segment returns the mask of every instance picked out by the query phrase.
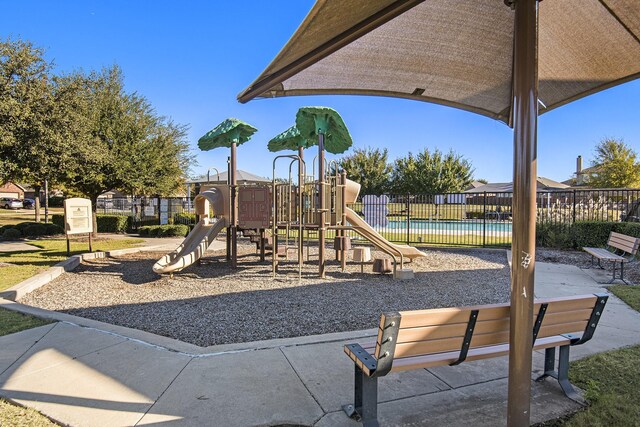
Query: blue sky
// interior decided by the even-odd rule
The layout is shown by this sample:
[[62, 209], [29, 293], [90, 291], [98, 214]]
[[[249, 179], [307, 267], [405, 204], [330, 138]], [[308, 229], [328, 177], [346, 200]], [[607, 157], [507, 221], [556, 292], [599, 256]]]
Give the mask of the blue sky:
[[[502, 123], [470, 113], [420, 102], [388, 98], [339, 96], [294, 97], [238, 103], [236, 97], [266, 66], [290, 37], [313, 4], [311, 0], [236, 1], [84, 0], [49, 1], [3, 0], [0, 18], [0, 37], [20, 37], [46, 49], [46, 58], [54, 62], [58, 72], [96, 69], [116, 63], [124, 70], [127, 89], [145, 95], [160, 113], [190, 127], [189, 142], [200, 164], [192, 169], [201, 174], [211, 165], [224, 170], [228, 153], [224, 148], [202, 153], [197, 147], [197, 139], [225, 118], [236, 117], [260, 129], [255, 138], [238, 148], [238, 167], [270, 178], [273, 154], [266, 149], [267, 140], [294, 124], [297, 108], [309, 105], [325, 105], [334, 108], [342, 115], [353, 137], [355, 147], [387, 147], [392, 160], [425, 147], [457, 151], [473, 163], [476, 177], [495, 182], [507, 182], [512, 180], [512, 131]], [[580, 153], [588, 166], [596, 144], [604, 137], [623, 138], [635, 151], [640, 151], [640, 81], [635, 81], [580, 100], [541, 116], [539, 123], [538, 175], [561, 181], [569, 178], [575, 169], [575, 159]]]

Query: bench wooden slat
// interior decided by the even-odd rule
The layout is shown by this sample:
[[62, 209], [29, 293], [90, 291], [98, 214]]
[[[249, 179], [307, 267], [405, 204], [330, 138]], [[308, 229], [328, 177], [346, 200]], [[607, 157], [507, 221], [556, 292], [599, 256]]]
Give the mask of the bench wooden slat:
[[[433, 354], [394, 359], [392, 372], [447, 365], [457, 360], [460, 352], [448, 352], [446, 353]], [[509, 344], [500, 344], [502, 345], [474, 348], [469, 350], [466, 360], [469, 361], [508, 355], [509, 351]], [[533, 348], [535, 350], [569, 344], [570, 340], [564, 337], [557, 336], [542, 338], [537, 340]]]
[[[434, 310], [423, 310], [419, 315], [412, 318], [409, 324], [415, 324], [419, 319], [430, 326], [404, 328], [406, 318], [402, 318], [395, 348], [395, 357], [406, 357], [429, 353], [438, 353], [459, 350], [462, 346], [463, 338], [466, 330], [470, 309], [438, 309]], [[549, 300], [546, 315], [539, 333], [540, 337], [562, 334], [580, 332], [584, 330], [596, 300], [595, 296], [587, 297]], [[497, 307], [493, 306], [485, 317], [480, 310], [471, 343], [471, 348], [482, 346], [498, 345], [507, 342], [509, 337], [509, 317], [508, 307]], [[441, 322], [446, 318], [465, 321], [446, 324], [429, 325]], [[379, 357], [380, 347], [380, 337], [373, 353], [375, 357]], [[541, 303], [546, 301], [541, 301], [534, 306], [534, 315], [537, 315]], [[435, 321], [429, 316], [428, 312], [434, 313]], [[482, 320], [488, 318], [493, 320]]]
[[607, 245], [620, 249], [630, 254], [636, 255], [639, 243], [637, 238], [614, 232], [611, 232]]
[[[466, 307], [464, 308], [451, 308], [427, 310], [418, 310], [414, 311], [400, 312], [402, 317], [400, 325], [401, 329], [407, 328], [429, 326], [433, 326], [456, 323], [467, 323], [469, 319], [469, 312], [477, 307]], [[507, 303], [502, 304], [497, 304], [488, 306], [479, 312], [478, 321], [502, 319], [509, 317], [509, 307]]]

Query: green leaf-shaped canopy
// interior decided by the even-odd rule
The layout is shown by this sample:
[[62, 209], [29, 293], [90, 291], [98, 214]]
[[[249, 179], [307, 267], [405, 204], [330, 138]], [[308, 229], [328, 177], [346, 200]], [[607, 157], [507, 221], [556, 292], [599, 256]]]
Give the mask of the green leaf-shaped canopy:
[[221, 147], [230, 147], [234, 142], [239, 145], [249, 140], [253, 134], [258, 130], [247, 123], [233, 118], [228, 118], [215, 127], [215, 128], [208, 132], [198, 140], [198, 145], [200, 149], [205, 151]]
[[339, 114], [333, 109], [326, 107], [304, 107], [298, 110], [296, 117], [296, 126], [303, 138], [312, 139], [317, 139], [318, 133], [322, 132], [325, 136], [324, 144], [325, 150], [333, 154], [339, 154], [345, 152], [352, 144], [352, 140], [347, 128]]
[[296, 150], [300, 147], [307, 148], [317, 144], [317, 138], [303, 138], [296, 126], [294, 125], [273, 138], [268, 143], [268, 147], [269, 151], [274, 152], [285, 150]]

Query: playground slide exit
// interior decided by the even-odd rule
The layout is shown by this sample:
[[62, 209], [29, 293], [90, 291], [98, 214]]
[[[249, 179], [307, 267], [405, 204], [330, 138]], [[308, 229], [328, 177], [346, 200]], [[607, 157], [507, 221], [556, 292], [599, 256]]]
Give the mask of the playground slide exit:
[[227, 225], [225, 219], [219, 219], [212, 223], [209, 223], [209, 218], [198, 223], [185, 239], [181, 245], [177, 247], [174, 251], [166, 255], [156, 262], [153, 267], [153, 271], [157, 273], [170, 273], [181, 270], [194, 263], [203, 256], [208, 247], [215, 238]]
[[[172, 252], [166, 255], [156, 262], [152, 270], [157, 273], [172, 273], [181, 270], [194, 263], [203, 256], [209, 246], [215, 238], [228, 224], [228, 199], [227, 201], [228, 188], [224, 187], [210, 189], [203, 192], [196, 196], [195, 200], [196, 212], [202, 218], [181, 244]], [[209, 216], [211, 207], [219, 217], [217, 220]]]
[[412, 259], [426, 256], [426, 254], [414, 247], [406, 245], [398, 245], [390, 242], [381, 235], [354, 211], [350, 208], [346, 208], [346, 218], [349, 223], [356, 228], [359, 233], [373, 243], [375, 246], [384, 251], [391, 250], [393, 254], [401, 253], [404, 258]]

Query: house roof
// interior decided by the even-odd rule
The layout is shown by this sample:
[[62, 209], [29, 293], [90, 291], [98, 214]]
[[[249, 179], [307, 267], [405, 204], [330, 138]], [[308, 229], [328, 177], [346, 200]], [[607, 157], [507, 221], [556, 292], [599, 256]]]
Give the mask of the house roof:
[[[463, 193], [500, 193], [513, 192], [513, 183], [490, 183], [478, 187], [467, 190]], [[570, 186], [544, 177], [537, 177], [537, 191], [548, 191], [567, 189]]]
[[[210, 181], [208, 181], [206, 175], [200, 176], [186, 182], [189, 184], [202, 183], [212, 182], [215, 183], [226, 183], [228, 179], [228, 172], [222, 172], [218, 175], [213, 171], [211, 171], [210, 176]], [[273, 181], [271, 179], [259, 176], [243, 170], [238, 169], [236, 172], [236, 178], [238, 183], [255, 182], [263, 182], [265, 183]]]

